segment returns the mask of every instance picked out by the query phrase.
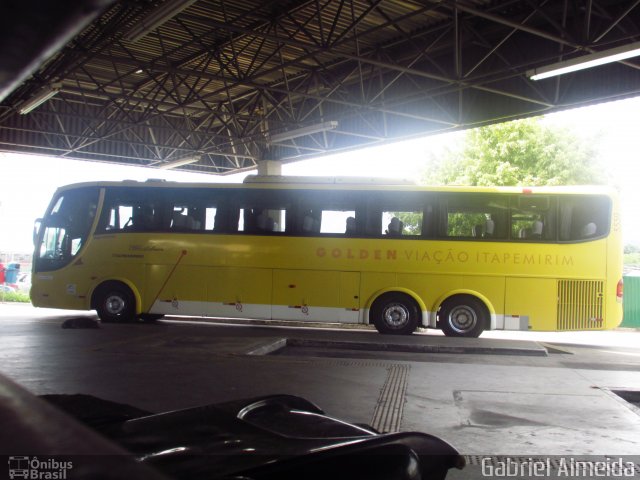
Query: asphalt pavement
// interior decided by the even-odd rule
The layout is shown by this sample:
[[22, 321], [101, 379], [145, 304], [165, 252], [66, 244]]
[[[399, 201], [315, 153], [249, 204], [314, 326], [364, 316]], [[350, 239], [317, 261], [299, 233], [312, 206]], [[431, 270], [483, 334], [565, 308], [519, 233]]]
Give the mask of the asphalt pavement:
[[479, 339], [450, 339], [430, 330], [407, 337], [383, 336], [369, 328], [354, 329], [259, 325], [243, 322], [207, 321], [191, 318], [173, 318], [153, 323], [125, 324], [98, 324], [93, 314], [37, 309], [25, 305], [0, 304], [0, 372], [35, 394], [60, 393], [84, 393], [158, 412], [229, 400], [278, 393], [300, 395], [322, 407], [328, 414], [356, 423], [368, 423], [382, 431], [414, 430], [431, 433], [447, 440], [468, 458], [473, 467], [451, 478], [469, 478], [469, 472], [478, 472], [484, 456], [572, 456], [635, 455], [640, 453], [640, 409], [625, 392], [640, 392], [640, 330], [619, 330], [604, 332], [487, 332]]

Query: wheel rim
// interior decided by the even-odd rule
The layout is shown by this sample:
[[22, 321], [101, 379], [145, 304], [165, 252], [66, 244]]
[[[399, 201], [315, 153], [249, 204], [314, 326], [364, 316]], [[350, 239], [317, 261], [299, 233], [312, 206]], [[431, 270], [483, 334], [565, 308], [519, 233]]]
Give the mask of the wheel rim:
[[403, 327], [407, 324], [409, 320], [410, 314], [406, 306], [399, 304], [393, 304], [387, 306], [384, 310], [383, 315], [384, 321], [386, 325], [393, 329], [398, 329]]
[[108, 314], [115, 316], [122, 314], [126, 308], [126, 304], [125, 300], [121, 296], [114, 294], [107, 296], [105, 303], [105, 309]]
[[474, 309], [465, 305], [458, 305], [451, 310], [447, 319], [449, 324], [454, 331], [458, 333], [466, 333], [472, 330], [478, 324], [478, 318]]

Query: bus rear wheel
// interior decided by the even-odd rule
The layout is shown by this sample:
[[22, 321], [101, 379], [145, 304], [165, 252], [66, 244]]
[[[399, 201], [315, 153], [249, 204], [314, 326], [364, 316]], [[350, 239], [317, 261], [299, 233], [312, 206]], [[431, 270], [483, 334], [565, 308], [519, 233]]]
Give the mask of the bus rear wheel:
[[407, 295], [399, 293], [388, 293], [378, 298], [371, 307], [371, 318], [377, 330], [383, 334], [409, 335], [413, 333], [418, 326], [420, 315], [418, 306], [414, 300]]
[[103, 285], [97, 290], [95, 300], [95, 307], [101, 321], [105, 323], [126, 322], [134, 321], [136, 317], [135, 312], [135, 298], [128, 286], [118, 282], [108, 282]]
[[455, 337], [470, 337], [475, 338], [479, 337], [486, 327], [489, 319], [489, 313], [484, 303], [474, 296], [468, 295], [456, 295], [446, 300], [442, 305], [438, 313], [438, 318], [440, 326], [446, 336]]

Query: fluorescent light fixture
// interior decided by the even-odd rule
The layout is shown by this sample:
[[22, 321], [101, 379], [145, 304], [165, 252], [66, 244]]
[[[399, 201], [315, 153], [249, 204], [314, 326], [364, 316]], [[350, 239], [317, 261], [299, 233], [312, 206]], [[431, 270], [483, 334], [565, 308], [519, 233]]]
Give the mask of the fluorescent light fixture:
[[627, 59], [633, 57], [640, 56], [640, 42], [636, 42], [627, 45], [589, 54], [535, 69], [527, 71], [527, 76], [534, 80], [540, 80], [560, 75], [594, 67]]
[[162, 25], [179, 13], [197, 1], [198, 0], [166, 0], [144, 17], [130, 30], [123, 36], [124, 40], [134, 43]]
[[62, 87], [62, 83], [53, 83], [42, 90], [36, 95], [22, 104], [19, 109], [19, 113], [23, 115], [29, 113], [50, 99], [54, 96], [60, 91]]
[[338, 121], [329, 121], [326, 122], [280, 133], [275, 135], [270, 136], [269, 143], [277, 143], [312, 134], [324, 132], [336, 129], [338, 126]]
[[165, 170], [171, 169], [189, 164], [196, 163], [201, 159], [201, 156], [195, 155], [172, 161], [159, 165], [157, 168]]

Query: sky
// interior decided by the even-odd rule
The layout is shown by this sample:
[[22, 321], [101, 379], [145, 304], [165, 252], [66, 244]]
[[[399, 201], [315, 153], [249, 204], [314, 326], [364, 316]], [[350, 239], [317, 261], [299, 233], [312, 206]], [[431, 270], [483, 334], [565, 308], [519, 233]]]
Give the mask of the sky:
[[[247, 173], [225, 177], [137, 167], [127, 167], [100, 163], [58, 159], [49, 157], [0, 153], [0, 252], [27, 253], [32, 250], [32, 235], [34, 220], [42, 216], [57, 186], [87, 181], [162, 178], [174, 181], [239, 182]], [[589, 142], [597, 136], [601, 160], [610, 172], [613, 184], [620, 189], [622, 209], [624, 242], [640, 245], [640, 218], [638, 206], [640, 202], [640, 97], [576, 109], [545, 116], [543, 121], [548, 124], [569, 127], [577, 135]], [[454, 148], [462, 143], [464, 132], [456, 132], [405, 141], [283, 165], [282, 173], [286, 175], [359, 176], [407, 179], [417, 181], [432, 155], [439, 156], [448, 148]]]

